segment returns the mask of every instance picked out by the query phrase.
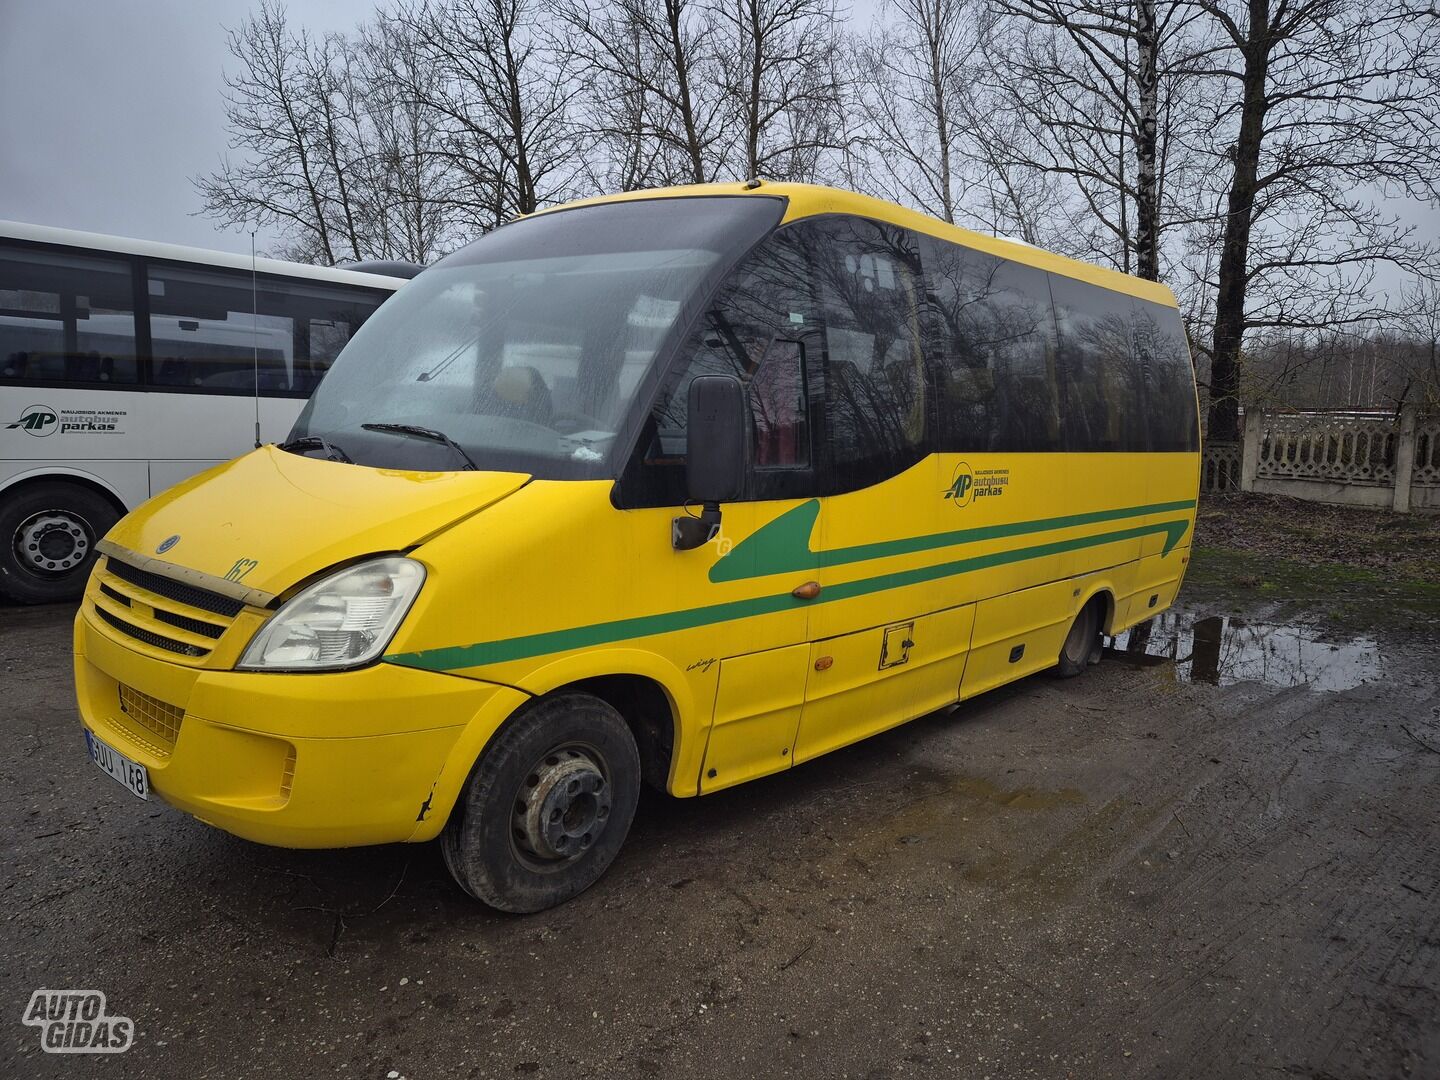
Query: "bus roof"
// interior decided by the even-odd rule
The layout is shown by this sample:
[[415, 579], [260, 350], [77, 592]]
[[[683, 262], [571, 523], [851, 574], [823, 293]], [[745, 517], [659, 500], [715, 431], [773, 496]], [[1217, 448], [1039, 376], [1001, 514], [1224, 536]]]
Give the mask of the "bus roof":
[[880, 199], [841, 189], [816, 185], [752, 180], [747, 182], [695, 185], [625, 192], [579, 200], [537, 212], [552, 213], [574, 207], [615, 201], [711, 195], [783, 197], [788, 201], [785, 222], [823, 214], [848, 214], [883, 221], [1004, 258], [1170, 307], [1178, 307], [1172, 291], [1164, 285], [1063, 256], [1021, 241], [988, 235], [946, 223], [938, 218]]
[[[125, 238], [55, 227], [0, 220], [0, 239], [13, 239], [69, 247], [250, 271], [253, 264], [249, 256], [144, 240]], [[253, 268], [259, 273], [347, 285], [394, 290], [407, 283], [404, 278], [256, 257]]]

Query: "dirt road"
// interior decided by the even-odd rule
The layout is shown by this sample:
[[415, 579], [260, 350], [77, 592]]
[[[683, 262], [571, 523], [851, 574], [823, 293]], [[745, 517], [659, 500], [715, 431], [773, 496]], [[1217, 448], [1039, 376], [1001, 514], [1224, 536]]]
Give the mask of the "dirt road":
[[[1156, 629], [1146, 661], [1113, 653], [1077, 681], [1035, 678], [782, 775], [701, 800], [644, 799], [628, 846], [600, 885], [561, 909], [531, 918], [498, 917], [468, 901], [448, 879], [433, 845], [305, 854], [256, 847], [128, 794], [86, 759], [71, 699], [68, 610], [0, 610], [0, 705], [11, 737], [0, 767], [4, 855], [0, 1076], [149, 1077], [813, 1076], [818, 1077], [1440, 1077], [1440, 654], [1433, 631], [1307, 629], [1304, 601], [1255, 600], [1247, 610], [1188, 588], [1185, 609]], [[137, 1028], [133, 1050], [109, 1059], [47, 1055], [20, 1016], [35, 987], [98, 988]]]

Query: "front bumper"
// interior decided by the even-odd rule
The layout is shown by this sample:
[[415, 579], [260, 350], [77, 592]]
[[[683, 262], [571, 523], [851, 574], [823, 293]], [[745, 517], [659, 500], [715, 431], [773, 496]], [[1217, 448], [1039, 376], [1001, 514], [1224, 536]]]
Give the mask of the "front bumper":
[[431, 805], [444, 766], [468, 771], [468, 764], [451, 760], [466, 726], [481, 712], [491, 712], [516, 691], [475, 680], [383, 664], [354, 671], [320, 674], [254, 673], [200, 669], [153, 658], [122, 645], [89, 620], [83, 607], [75, 622], [75, 679], [81, 721], [99, 738], [148, 767], [152, 790], [165, 802], [240, 837], [277, 846], [303, 848], [340, 847], [421, 839], [438, 831], [434, 818], [450, 808]]

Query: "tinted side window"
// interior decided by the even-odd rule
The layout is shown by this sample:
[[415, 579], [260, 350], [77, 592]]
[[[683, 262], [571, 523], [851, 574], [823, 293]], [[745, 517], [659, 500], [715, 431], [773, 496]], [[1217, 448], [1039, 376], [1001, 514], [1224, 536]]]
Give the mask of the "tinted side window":
[[1132, 298], [1063, 276], [1051, 275], [1060, 349], [1059, 376], [1065, 447], [1077, 451], [1140, 451], [1148, 448], [1146, 385], [1154, 376], [1154, 356], [1146, 351], [1132, 352], [1133, 317]]
[[384, 296], [295, 281], [257, 280], [254, 290], [248, 272], [151, 265], [148, 271], [152, 349], [152, 382], [160, 386], [250, 394], [256, 378], [254, 368], [258, 357], [260, 393], [279, 396], [308, 396], [341, 348]]
[[926, 273], [935, 311], [935, 342], [932, 353], [936, 381], [938, 446], [945, 451], [1049, 451], [1061, 448], [1061, 428], [1055, 361], [1053, 314], [1046, 275], [1040, 270], [927, 236], [923, 241]]
[[1199, 447], [1193, 367], [1179, 312], [1175, 309], [1141, 300], [1132, 300], [1132, 348], [1142, 370], [1148, 373], [1146, 385], [1147, 421], [1150, 449], [1158, 451], [1197, 451]]
[[24, 381], [128, 384], [138, 379], [131, 263], [122, 260], [7, 245], [0, 248], [0, 382]]
[[690, 381], [698, 375], [719, 374], [737, 377], [745, 387], [751, 410], [749, 499], [813, 495], [808, 369], [818, 351], [817, 321], [811, 289], [805, 226], [799, 224], [776, 233], [741, 265], [707, 308], [661, 392], [624, 483], [627, 505], [678, 505], [686, 500], [684, 464], [688, 448], [686, 411]]
[[836, 217], [816, 222], [813, 249], [814, 271], [825, 322], [825, 415], [831, 472], [824, 488], [828, 493], [854, 490], [898, 474], [928, 453], [928, 389], [922, 330], [924, 310], [919, 237], [902, 229], [862, 219]]

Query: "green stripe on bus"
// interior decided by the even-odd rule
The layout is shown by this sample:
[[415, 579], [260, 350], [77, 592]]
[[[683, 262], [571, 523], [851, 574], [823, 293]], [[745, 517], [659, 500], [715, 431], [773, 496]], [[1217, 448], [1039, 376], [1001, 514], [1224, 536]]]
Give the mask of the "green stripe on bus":
[[1051, 518], [976, 527], [914, 537], [908, 537], [824, 551], [811, 550], [810, 540], [819, 509], [819, 500], [810, 500], [784, 513], [753, 533], [712, 566], [708, 576], [712, 582], [725, 582], [840, 565], [926, 551], [982, 541], [1024, 535], [1141, 516], [1195, 508], [1195, 499], [1089, 512]]
[[[438, 671], [459, 670], [673, 632], [863, 596], [990, 568], [1164, 532], [1166, 553], [1173, 549], [1189, 528], [1188, 520], [1172, 520], [1077, 538], [1066, 539], [826, 586], [815, 600], [797, 600], [789, 592], [492, 641], [389, 655], [384, 659], [391, 664]], [[1136, 513], [1147, 513], [1149, 508], [1139, 508]]]

